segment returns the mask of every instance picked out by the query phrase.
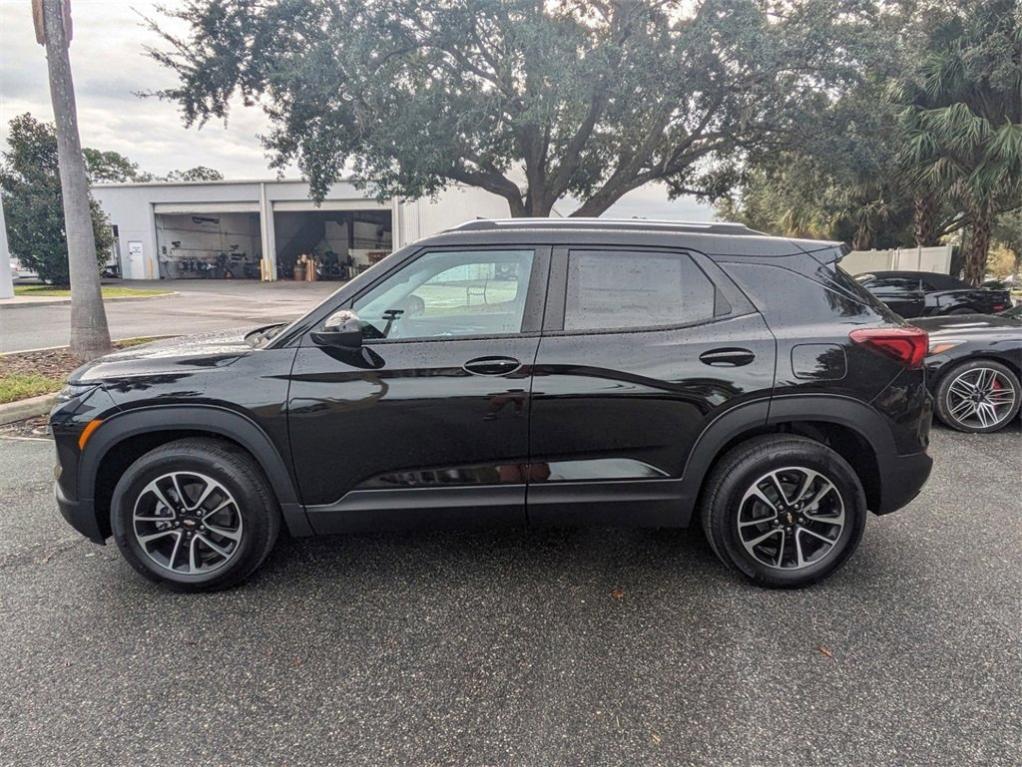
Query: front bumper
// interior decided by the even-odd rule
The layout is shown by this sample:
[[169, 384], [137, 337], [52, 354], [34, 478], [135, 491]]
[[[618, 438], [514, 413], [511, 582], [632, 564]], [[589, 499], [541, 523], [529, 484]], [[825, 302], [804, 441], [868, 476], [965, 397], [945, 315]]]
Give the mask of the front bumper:
[[97, 385], [86, 387], [77, 387], [83, 390], [76, 393], [73, 386], [68, 387], [69, 396], [63, 396], [50, 413], [50, 426], [56, 450], [55, 484], [54, 493], [58, 509], [65, 520], [77, 531], [94, 542], [103, 544], [107, 535], [97, 516], [94, 499], [80, 497], [79, 467], [81, 455], [78, 440], [83, 429], [93, 419], [106, 417], [116, 406], [109, 394]]
[[83, 500], [72, 500], [66, 497], [59, 482], [54, 482], [54, 489], [55, 499], [61, 514], [66, 521], [81, 534], [98, 544], [105, 544], [105, 537], [101, 530], [96, 516], [94, 504], [91, 499]]

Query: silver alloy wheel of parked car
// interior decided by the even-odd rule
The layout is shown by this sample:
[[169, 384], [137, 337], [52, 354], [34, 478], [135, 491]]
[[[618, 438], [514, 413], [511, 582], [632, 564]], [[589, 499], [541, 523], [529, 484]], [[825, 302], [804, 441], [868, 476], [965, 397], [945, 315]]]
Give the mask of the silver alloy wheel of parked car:
[[206, 575], [225, 566], [239, 552], [243, 531], [243, 520], [237, 502], [225, 486], [203, 473], [180, 471], [161, 475], [145, 486], [136, 499], [132, 514], [132, 526], [136, 541], [149, 559], [160, 567], [182, 575]]
[[844, 501], [834, 482], [820, 472], [800, 466], [793, 466], [770, 471], [754, 481], [742, 498], [738, 513], [738, 536], [746, 551], [761, 564], [778, 569], [793, 570], [811, 566], [826, 558], [840, 538], [845, 525], [845, 510]]
[[1011, 416], [1014, 411], [1016, 393], [1013, 384], [1000, 371], [986, 367], [976, 367], [962, 372], [955, 377], [946, 389], [945, 402], [947, 415], [961, 426], [985, 429], [998, 426]]

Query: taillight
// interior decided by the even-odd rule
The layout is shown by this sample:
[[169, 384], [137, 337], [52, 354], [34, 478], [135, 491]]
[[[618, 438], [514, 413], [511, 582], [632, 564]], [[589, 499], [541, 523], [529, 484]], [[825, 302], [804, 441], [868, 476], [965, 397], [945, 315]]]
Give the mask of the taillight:
[[883, 354], [905, 364], [910, 368], [919, 368], [928, 351], [928, 335], [924, 330], [914, 327], [903, 327], [901, 328], [863, 328], [854, 330], [849, 334], [852, 341], [865, 346], [876, 352]]

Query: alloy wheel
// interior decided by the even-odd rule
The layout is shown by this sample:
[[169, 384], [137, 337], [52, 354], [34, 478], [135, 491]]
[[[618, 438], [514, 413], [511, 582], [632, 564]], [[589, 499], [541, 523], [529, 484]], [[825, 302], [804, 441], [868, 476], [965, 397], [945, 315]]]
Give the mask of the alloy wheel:
[[738, 510], [737, 523], [738, 538], [748, 554], [764, 566], [784, 570], [796, 570], [818, 564], [833, 551], [845, 527], [845, 508], [844, 501], [834, 482], [820, 472], [805, 467], [793, 466], [767, 472], [755, 481], [744, 494]]
[[232, 494], [220, 483], [208, 476], [197, 472], [171, 472], [154, 479], [139, 493], [133, 509], [132, 525], [135, 538], [145, 555], [159, 567], [181, 575], [205, 575], [225, 566], [239, 552], [243, 531], [243, 522], [240, 509]]
[[981, 367], [963, 371], [951, 381], [946, 393], [946, 413], [956, 422], [964, 427], [985, 429], [997, 426], [1004, 422], [1014, 410], [1016, 395], [1013, 385], [1003, 373], [992, 368]]

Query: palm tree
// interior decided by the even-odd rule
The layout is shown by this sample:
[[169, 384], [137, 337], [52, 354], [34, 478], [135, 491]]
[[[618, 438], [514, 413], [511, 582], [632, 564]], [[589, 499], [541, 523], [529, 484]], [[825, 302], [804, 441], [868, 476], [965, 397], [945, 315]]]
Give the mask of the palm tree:
[[42, 0], [41, 13], [37, 18], [37, 37], [46, 47], [51, 97], [55, 118], [66, 237], [68, 249], [71, 296], [71, 323], [70, 344], [72, 353], [85, 361], [109, 352], [112, 348], [102, 296], [85, 167], [78, 128], [76, 104], [68, 50], [71, 30], [69, 0]]
[[921, 188], [932, 190], [958, 208], [961, 224], [966, 226], [965, 279], [976, 286], [983, 280], [994, 220], [999, 212], [1022, 206], [1022, 13], [1015, 0], [985, 0], [969, 6], [968, 15], [956, 11], [936, 23], [928, 35], [928, 51], [911, 77], [902, 86], [900, 100], [907, 105], [902, 116], [906, 135], [904, 160]]

